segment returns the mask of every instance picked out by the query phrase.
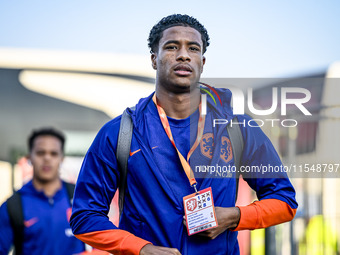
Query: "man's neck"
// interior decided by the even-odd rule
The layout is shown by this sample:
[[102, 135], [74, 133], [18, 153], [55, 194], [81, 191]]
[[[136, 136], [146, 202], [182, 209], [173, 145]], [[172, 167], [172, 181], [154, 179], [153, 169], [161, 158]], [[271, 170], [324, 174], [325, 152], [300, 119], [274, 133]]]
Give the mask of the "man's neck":
[[53, 197], [57, 191], [61, 188], [62, 184], [62, 183], [59, 177], [51, 181], [47, 182], [40, 181], [39, 179], [35, 178], [33, 178], [33, 181], [32, 181], [35, 188], [39, 191], [43, 191], [46, 196], [49, 197]]
[[181, 93], [177, 94], [162, 90], [156, 88], [156, 92], [157, 102], [164, 110], [167, 116], [172, 118], [179, 119], [184, 119], [188, 117], [198, 109], [200, 101], [200, 90], [196, 89], [190, 92], [186, 93]]

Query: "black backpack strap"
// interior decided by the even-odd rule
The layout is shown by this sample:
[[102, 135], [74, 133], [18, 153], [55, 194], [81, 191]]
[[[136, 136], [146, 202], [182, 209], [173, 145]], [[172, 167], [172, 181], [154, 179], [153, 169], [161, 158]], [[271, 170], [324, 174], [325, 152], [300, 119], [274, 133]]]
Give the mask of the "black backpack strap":
[[65, 184], [68, 196], [70, 201], [70, 205], [72, 206], [73, 202], [73, 198], [75, 187], [75, 185], [71, 183], [65, 182]]
[[[241, 131], [240, 126], [236, 124], [234, 125], [228, 124], [227, 129], [229, 136], [232, 148], [233, 156], [235, 164], [236, 170], [236, 179], [237, 177], [236, 184], [236, 192], [235, 203], [237, 199], [239, 181], [240, 167], [244, 146], [244, 140]], [[231, 123], [237, 123], [237, 117], [234, 117]]]
[[8, 213], [12, 227], [14, 236], [14, 244], [15, 252], [14, 254], [18, 255], [22, 254], [22, 249], [23, 249], [22, 245], [24, 240], [24, 219], [22, 203], [21, 197], [20, 193], [16, 192], [14, 192], [14, 193], [7, 201], [7, 207]]
[[131, 117], [128, 112], [128, 107], [123, 113], [121, 119], [120, 128], [118, 136], [117, 148], [116, 152], [116, 156], [120, 170], [119, 194], [119, 217], [121, 217], [123, 209], [124, 203], [124, 199], [126, 183], [127, 175], [127, 165], [130, 152], [130, 149], [133, 129], [133, 125]]

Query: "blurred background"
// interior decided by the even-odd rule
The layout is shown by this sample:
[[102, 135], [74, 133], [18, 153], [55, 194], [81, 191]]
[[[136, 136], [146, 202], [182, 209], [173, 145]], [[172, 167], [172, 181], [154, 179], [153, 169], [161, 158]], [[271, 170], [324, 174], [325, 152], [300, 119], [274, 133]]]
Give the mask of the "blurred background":
[[[289, 109], [287, 118], [299, 119], [299, 125], [295, 128], [286, 128], [279, 126], [264, 128], [286, 164], [318, 164], [323, 163], [335, 166], [340, 163], [340, 83], [340, 64], [340, 2], [335, 0], [317, 1], [286, 1], [282, 2], [266, 1], [173, 1], [169, 2], [143, 1], [92, 1], [84, 0], [64, 1], [8, 1], [2, 0], [0, 6], [0, 204], [25, 182], [31, 178], [32, 170], [25, 157], [27, 153], [26, 140], [32, 129], [44, 126], [53, 126], [62, 130], [66, 135], [66, 158], [61, 170], [62, 178], [75, 182], [83, 158], [95, 135], [103, 124], [121, 113], [127, 106], [131, 106], [154, 90], [155, 73], [151, 66], [147, 40], [150, 28], [164, 16], [175, 13], [185, 13], [196, 17], [208, 30], [212, 42], [205, 55], [207, 60], [202, 77], [212, 85], [223, 86], [224, 81], [245, 89], [252, 87], [254, 91], [254, 102], [258, 108], [268, 109], [271, 105], [272, 87], [302, 87], [310, 90], [312, 97], [307, 106], [313, 116], [305, 117], [295, 109]], [[263, 230], [239, 232], [241, 254], [340, 254], [340, 181], [334, 170], [331, 175], [315, 175], [311, 173], [303, 176], [290, 175], [296, 189], [299, 208], [293, 222]], [[238, 204], [248, 204], [256, 198], [245, 184], [241, 182]], [[117, 214], [112, 210], [110, 217], [117, 222]], [[279, 107], [273, 118], [280, 118]]]

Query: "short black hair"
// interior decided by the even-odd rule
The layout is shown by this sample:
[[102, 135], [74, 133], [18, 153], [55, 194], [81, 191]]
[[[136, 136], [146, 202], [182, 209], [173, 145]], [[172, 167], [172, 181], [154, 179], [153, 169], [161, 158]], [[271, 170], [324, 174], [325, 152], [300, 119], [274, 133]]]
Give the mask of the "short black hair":
[[200, 32], [203, 44], [203, 53], [206, 53], [206, 48], [210, 45], [209, 41], [210, 39], [207, 31], [203, 25], [199, 21], [193, 17], [188, 15], [177, 14], [173, 14], [163, 18], [155, 25], [153, 27], [150, 32], [148, 40], [148, 45], [150, 49], [150, 53], [155, 53], [158, 49], [159, 41], [163, 35], [163, 31], [171, 27], [176, 26], [189, 26], [195, 29]]
[[64, 152], [65, 137], [64, 134], [62, 132], [52, 127], [44, 127], [42, 128], [33, 130], [31, 134], [28, 139], [28, 146], [29, 152], [31, 152], [33, 147], [34, 142], [37, 137], [44, 136], [51, 136], [55, 137], [60, 140], [61, 144], [61, 147], [63, 154]]

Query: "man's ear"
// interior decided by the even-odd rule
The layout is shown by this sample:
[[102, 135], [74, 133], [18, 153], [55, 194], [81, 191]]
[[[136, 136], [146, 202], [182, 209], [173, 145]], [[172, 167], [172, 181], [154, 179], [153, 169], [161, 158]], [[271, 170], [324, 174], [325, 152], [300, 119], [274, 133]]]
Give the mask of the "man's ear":
[[31, 165], [32, 165], [31, 160], [30, 154], [28, 154], [24, 157], [26, 158], [28, 164]]
[[157, 56], [155, 53], [152, 53], [151, 56], [152, 66], [154, 70], [157, 70], [157, 66], [156, 62]]
[[201, 74], [203, 72], [203, 68], [205, 64], [206, 60], [205, 56], [203, 56], [202, 59]]

